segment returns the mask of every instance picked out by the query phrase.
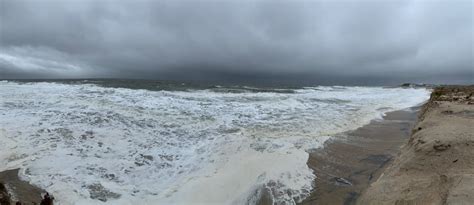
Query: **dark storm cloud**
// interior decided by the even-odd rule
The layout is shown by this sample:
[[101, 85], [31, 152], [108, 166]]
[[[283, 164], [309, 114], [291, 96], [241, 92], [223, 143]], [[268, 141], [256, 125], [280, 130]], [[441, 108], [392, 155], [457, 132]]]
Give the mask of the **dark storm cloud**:
[[106, 77], [231, 81], [261, 81], [284, 82], [299, 81], [303, 82], [367, 84], [396, 83], [404, 81], [459, 82], [472, 82], [474, 77], [473, 58], [473, 7], [471, 1], [291, 1], [260, 0], [252, 1], [193, 1], [189, 0], [163, 1], [72, 0], [68, 1], [42, 0], [0, 0], [0, 77]]

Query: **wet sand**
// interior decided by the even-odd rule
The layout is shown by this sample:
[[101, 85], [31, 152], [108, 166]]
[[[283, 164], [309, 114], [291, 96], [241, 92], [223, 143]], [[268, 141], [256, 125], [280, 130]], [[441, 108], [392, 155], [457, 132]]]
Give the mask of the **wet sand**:
[[409, 138], [411, 130], [417, 118], [417, 111], [420, 108], [414, 108], [406, 111], [398, 111], [387, 113], [383, 120], [374, 120], [369, 124], [351, 132], [338, 136], [327, 142], [324, 147], [310, 154], [308, 161], [308, 166], [314, 170], [317, 176], [314, 182], [315, 188], [309, 197], [304, 200], [301, 204], [307, 205], [318, 204], [355, 204], [356, 200], [372, 181], [376, 180], [385, 166], [398, 154], [401, 145], [407, 142]]
[[18, 173], [19, 169], [15, 169], [13, 170], [9, 170], [0, 172], [0, 204], [2, 205], [10, 203], [15, 204], [18, 200], [24, 205], [36, 204], [40, 204], [42, 198], [41, 196], [45, 191], [37, 187], [33, 186], [27, 182], [23, 181], [18, 177]]
[[407, 204], [429, 205], [438, 204], [469, 205], [474, 204], [474, 86], [448, 86], [435, 88], [429, 101], [424, 106], [420, 114], [420, 118], [416, 125], [412, 135], [408, 142], [402, 147], [401, 152], [382, 174], [367, 190], [358, 201], [358, 204], [372, 204], [376, 205], [385, 204], [395, 204], [402, 205]]

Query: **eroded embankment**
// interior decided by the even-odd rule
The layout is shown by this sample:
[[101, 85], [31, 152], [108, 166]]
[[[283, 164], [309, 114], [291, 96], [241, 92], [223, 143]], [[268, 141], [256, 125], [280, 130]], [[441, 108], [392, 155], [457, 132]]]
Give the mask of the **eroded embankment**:
[[474, 86], [451, 86], [436, 88], [433, 92], [430, 99], [425, 105], [420, 113], [419, 120], [408, 143], [401, 149], [401, 153], [383, 173], [378, 180], [373, 183], [359, 199], [358, 204], [474, 204], [474, 100], [473, 96]]

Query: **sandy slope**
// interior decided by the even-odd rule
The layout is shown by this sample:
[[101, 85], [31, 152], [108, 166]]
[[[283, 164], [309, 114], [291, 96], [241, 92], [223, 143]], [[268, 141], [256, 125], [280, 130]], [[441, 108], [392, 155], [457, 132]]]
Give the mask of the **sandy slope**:
[[371, 185], [358, 201], [359, 204], [464, 204], [474, 204], [474, 86], [468, 87], [447, 87], [435, 89], [430, 100], [423, 109], [418, 122], [408, 143], [402, 148], [401, 153], [395, 160], [384, 172], [379, 179]]

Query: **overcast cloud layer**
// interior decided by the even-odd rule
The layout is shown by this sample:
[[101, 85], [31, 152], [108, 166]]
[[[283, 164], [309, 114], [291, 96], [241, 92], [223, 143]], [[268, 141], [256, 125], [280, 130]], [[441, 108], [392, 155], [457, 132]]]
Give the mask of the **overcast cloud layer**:
[[0, 78], [84, 78], [93, 77], [169, 79], [182, 80], [237, 81], [299, 82], [329, 84], [388, 84], [408, 81], [442, 83], [474, 83], [473, 44], [473, 2], [469, 0], [415, 1], [286, 1], [264, 0], [242, 1], [234, 0], [226, 1], [208, 0], [204, 1], [184, 0], [165, 1], [74, 0], [0, 0]]

